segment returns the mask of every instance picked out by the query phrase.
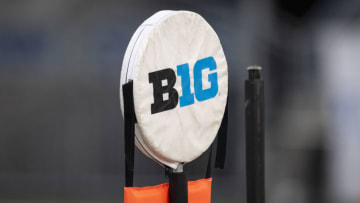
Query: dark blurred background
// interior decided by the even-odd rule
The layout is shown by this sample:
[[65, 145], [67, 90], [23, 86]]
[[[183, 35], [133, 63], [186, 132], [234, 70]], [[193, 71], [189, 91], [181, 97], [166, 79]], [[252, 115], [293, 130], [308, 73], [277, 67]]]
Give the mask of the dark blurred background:
[[[359, 203], [360, 191], [360, 83], [360, 0], [333, 1], [329, 0], [270, 0], [266, 1], [256, 0], [128, 0], [124, 1], [66, 0], [0, 0], [0, 202], [122, 202], [124, 181], [123, 125], [119, 107], [119, 79], [123, 56], [132, 34], [143, 21], [157, 11], [166, 9], [175, 10], [190, 10], [201, 14], [214, 28], [221, 39], [229, 67], [230, 109], [228, 153], [225, 170], [214, 170], [213, 202], [245, 202], [244, 127], [244, 83], [247, 65], [258, 64], [263, 65], [266, 88], [266, 194], [268, 203]], [[135, 169], [135, 185], [142, 186], [158, 184], [166, 181], [163, 169], [136, 150]], [[207, 153], [185, 167], [190, 180], [202, 178], [205, 172]]]

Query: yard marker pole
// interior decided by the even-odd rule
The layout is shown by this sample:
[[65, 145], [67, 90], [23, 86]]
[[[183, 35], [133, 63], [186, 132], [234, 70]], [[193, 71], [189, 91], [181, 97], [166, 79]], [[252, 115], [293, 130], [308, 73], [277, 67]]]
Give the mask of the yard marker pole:
[[264, 167], [264, 82], [261, 77], [261, 66], [250, 66], [247, 68], [248, 72], [248, 80], [245, 81], [245, 91], [246, 135], [246, 177], [247, 199], [247, 203], [265, 203]]

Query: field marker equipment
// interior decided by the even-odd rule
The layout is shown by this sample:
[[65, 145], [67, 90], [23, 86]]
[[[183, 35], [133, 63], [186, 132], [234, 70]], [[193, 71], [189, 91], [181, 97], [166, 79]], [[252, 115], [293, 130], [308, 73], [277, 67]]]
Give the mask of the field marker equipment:
[[[226, 150], [228, 83], [228, 73], [226, 59], [218, 36], [209, 24], [199, 15], [193, 12], [185, 11], [167, 11], [159, 11], [143, 22], [132, 36], [124, 57], [120, 79], [120, 104], [125, 123], [126, 186], [128, 191], [132, 191], [134, 170], [134, 145], [147, 156], [167, 169], [169, 177], [169, 193], [170, 203], [182, 203], [188, 200], [187, 193], [194, 194], [188, 190], [186, 178], [182, 170], [183, 165], [192, 161], [208, 150], [218, 134], [218, 141], [215, 166], [219, 168], [224, 168]], [[210, 156], [206, 176], [211, 177], [211, 158]]]
[[261, 77], [261, 67], [256, 65], [247, 67], [249, 76], [245, 83], [245, 98], [246, 130], [246, 174], [247, 196], [247, 203], [265, 203], [265, 185], [264, 181], [265, 177], [264, 170], [264, 82]]

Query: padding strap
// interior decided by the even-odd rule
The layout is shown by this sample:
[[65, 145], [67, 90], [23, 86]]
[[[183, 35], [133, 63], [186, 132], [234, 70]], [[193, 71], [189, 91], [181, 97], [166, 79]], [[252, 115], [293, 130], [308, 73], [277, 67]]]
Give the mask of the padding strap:
[[134, 164], [135, 134], [135, 126], [136, 118], [134, 109], [133, 90], [133, 81], [130, 81], [122, 86], [123, 93], [124, 109], [124, 120], [125, 126], [124, 124], [125, 143], [124, 141], [125, 147], [125, 186], [128, 187], [132, 187], [133, 185], [134, 168]]
[[227, 104], [226, 104], [224, 116], [220, 127], [217, 136], [217, 147], [215, 164], [215, 168], [217, 168], [224, 169], [226, 153], [227, 138], [228, 124], [228, 98], [227, 100]]
[[212, 144], [209, 149], [210, 152], [209, 153], [208, 161], [207, 166], [205, 178], [210, 178], [212, 173], [212, 148], [213, 144]]
[[[227, 102], [223, 119], [221, 125], [217, 134], [217, 148], [216, 153], [215, 168], [217, 168], [224, 169], [226, 153], [227, 138], [228, 124], [228, 100]], [[212, 159], [213, 143], [209, 148], [209, 154], [207, 168], [205, 178], [210, 178], [212, 173]]]

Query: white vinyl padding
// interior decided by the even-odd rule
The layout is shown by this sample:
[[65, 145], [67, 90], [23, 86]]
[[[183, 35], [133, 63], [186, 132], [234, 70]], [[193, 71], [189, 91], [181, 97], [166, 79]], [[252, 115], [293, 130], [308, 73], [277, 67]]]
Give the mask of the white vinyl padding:
[[[132, 79], [134, 86], [134, 104], [137, 121], [135, 135], [135, 144], [144, 154], [161, 164], [175, 169], [179, 163], [187, 163], [195, 159], [207, 150], [215, 138], [223, 117], [228, 93], [228, 77], [227, 64], [219, 38], [209, 24], [199, 15], [193, 12], [185, 11], [161, 11], [156, 13], [144, 22], [136, 31], [132, 37], [126, 51], [123, 62], [120, 81], [121, 86]], [[190, 71], [191, 92], [194, 93], [193, 67], [197, 60], [213, 56], [216, 63], [216, 70], [202, 70], [202, 77], [203, 89], [209, 88], [210, 84], [207, 76], [211, 73], [216, 73], [218, 81], [218, 91], [216, 97], [203, 101], [199, 101], [195, 98], [194, 104], [180, 107], [179, 102], [175, 108], [152, 115], [150, 105], [154, 103], [153, 92], [153, 85], [149, 81], [149, 73], [167, 68], [172, 68], [176, 74], [178, 65], [188, 63]], [[178, 75], [174, 87], [177, 91], [180, 98], [182, 94], [181, 79]], [[122, 113], [123, 111], [123, 103], [122, 88], [120, 87], [120, 100]]]

